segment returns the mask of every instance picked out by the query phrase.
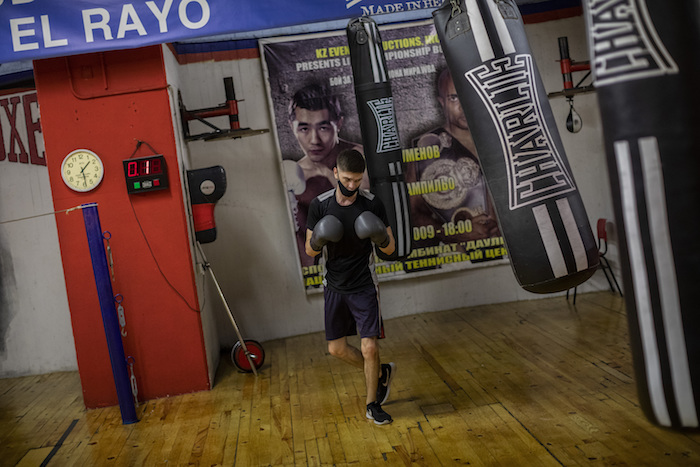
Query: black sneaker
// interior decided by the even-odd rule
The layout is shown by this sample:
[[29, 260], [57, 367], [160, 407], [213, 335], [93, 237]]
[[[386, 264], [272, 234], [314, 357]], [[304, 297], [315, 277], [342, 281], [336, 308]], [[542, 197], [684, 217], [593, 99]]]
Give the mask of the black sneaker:
[[389, 396], [390, 392], [390, 387], [391, 381], [396, 371], [396, 365], [392, 362], [390, 363], [381, 365], [381, 375], [378, 382], [377, 393], [377, 401], [380, 405], [385, 403]]
[[379, 403], [375, 401], [367, 405], [366, 417], [371, 420], [374, 420], [374, 424], [381, 425], [388, 424], [393, 422], [393, 420], [389, 414], [384, 411]]

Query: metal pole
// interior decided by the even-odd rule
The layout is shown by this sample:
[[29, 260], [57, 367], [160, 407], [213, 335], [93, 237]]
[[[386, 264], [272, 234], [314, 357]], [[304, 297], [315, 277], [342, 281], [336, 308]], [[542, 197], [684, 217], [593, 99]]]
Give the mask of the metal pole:
[[114, 299], [114, 295], [110, 279], [109, 269], [104, 248], [103, 237], [96, 203], [82, 205], [82, 209], [94, 274], [109, 353], [123, 424], [129, 424], [138, 422], [135, 409], [127, 366]]
[[197, 246], [204, 263], [203, 262], [203, 267], [210, 273], [219, 295], [226, 309], [229, 318], [234, 328], [234, 330], [238, 338], [247, 359], [255, 376], [257, 377], [257, 371], [251, 356], [251, 353], [248, 349], [242, 336], [239, 328], [233, 316], [233, 314], [227, 302], [214, 273], [202, 249], [200, 242], [196, 242]]

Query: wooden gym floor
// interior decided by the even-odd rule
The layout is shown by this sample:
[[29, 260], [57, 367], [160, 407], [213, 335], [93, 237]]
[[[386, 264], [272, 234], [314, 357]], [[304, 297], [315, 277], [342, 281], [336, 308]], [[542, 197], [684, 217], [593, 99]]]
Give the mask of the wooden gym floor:
[[563, 297], [469, 308], [392, 319], [385, 322], [388, 338], [381, 342], [382, 356], [397, 363], [398, 371], [386, 409], [395, 419], [392, 425], [376, 426], [364, 416], [364, 384], [361, 372], [328, 356], [322, 332], [263, 343], [267, 357], [258, 377], [237, 372], [227, 357], [222, 359], [213, 390], [143, 402], [137, 409], [140, 422], [122, 426], [118, 406], [85, 411], [77, 372], [52, 374], [0, 380], [0, 465], [104, 466], [177, 465], [426, 465], [572, 466], [577, 465], [700, 465], [700, 434], [660, 429], [649, 422], [638, 408], [623, 300], [609, 292], [579, 294], [575, 307]]

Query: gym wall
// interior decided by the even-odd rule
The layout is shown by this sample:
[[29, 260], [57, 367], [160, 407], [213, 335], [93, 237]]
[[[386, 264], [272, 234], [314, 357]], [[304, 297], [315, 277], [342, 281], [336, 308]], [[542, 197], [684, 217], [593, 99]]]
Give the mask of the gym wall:
[[[319, 294], [307, 296], [302, 285], [275, 141], [272, 133], [233, 140], [183, 142], [179, 130], [179, 122], [173, 122], [170, 137], [148, 141], [160, 152], [176, 147], [189, 169], [222, 164], [227, 172], [228, 190], [215, 209], [218, 239], [203, 246], [244, 336], [262, 341], [322, 330], [322, 298]], [[77, 369], [77, 364], [54, 217], [48, 217], [0, 226], [0, 247], [4, 300], [0, 305], [0, 377]], [[216, 106], [224, 102], [223, 77], [233, 76], [242, 127], [272, 129], [260, 60], [256, 54], [236, 54], [220, 61], [185, 55], [176, 58], [168, 47], [162, 48], [167, 81], [176, 97], [179, 90], [188, 109]], [[385, 318], [490, 303], [543, 298], [520, 289], [508, 264], [460, 272], [382, 283], [382, 310]], [[564, 128], [569, 106], [561, 96], [550, 100], [569, 160], [593, 226], [598, 217], [613, 218], [600, 123], [595, 93], [576, 96], [575, 107], [584, 120], [583, 130], [573, 135]], [[0, 160], [0, 221], [51, 211], [72, 204], [66, 201], [52, 206], [47, 167]], [[568, 35], [572, 58], [582, 61], [588, 57], [582, 16], [526, 25], [527, 35], [547, 91], [561, 91], [562, 83], [559, 71], [557, 37]], [[199, 289], [204, 311], [202, 327], [210, 368], [216, 352], [211, 347], [218, 333], [221, 346], [230, 346], [237, 340], [212, 284], [197, 273], [196, 258], [182, 268]], [[134, 108], [122, 102], [108, 105], [112, 125], [80, 134], [118, 149], [117, 165], [133, 151], [133, 141], [122, 138], [122, 117]], [[123, 199], [124, 179], [120, 173], [108, 190], [120, 199], [118, 213], [133, 220], [133, 215]], [[608, 289], [602, 274], [598, 273], [579, 288], [579, 292]], [[120, 259], [115, 266], [115, 274], [130, 272], [134, 259]], [[159, 103], [177, 120], [177, 97]], [[103, 229], [114, 232], [115, 221], [100, 208]], [[614, 267], [618, 268], [616, 242], [612, 242], [609, 256]], [[162, 114], [150, 121], [139, 119], [141, 125], [166, 124]], [[163, 362], [175, 362], [178, 356], [164, 351], [158, 358]], [[170, 317], [160, 302], [153, 306], [162, 320]], [[175, 248], [169, 243], [171, 251], [188, 249], [183, 235]], [[123, 256], [124, 249], [118, 246], [119, 232], [111, 246]], [[227, 127], [226, 117], [211, 120], [221, 127]], [[139, 227], [131, 222], [125, 230], [136, 233]], [[193, 130], [206, 131], [205, 126], [192, 123]], [[64, 119], [71, 115], [64, 111], [53, 118]], [[144, 345], [149, 345], [153, 335], [143, 336]], [[137, 51], [124, 52], [132, 62]], [[1, 111], [4, 135], [9, 129]], [[51, 130], [50, 121], [41, 118], [46, 130]], [[80, 212], [68, 215], [83, 222]], [[104, 335], [100, 322], [94, 333]], [[179, 368], [180, 377], [187, 377], [187, 370]], [[111, 382], [111, 374], [99, 376]], [[215, 316], [207, 321], [207, 312]], [[145, 320], [151, 312], [143, 311]], [[9, 140], [4, 138], [6, 152]]]
[[[279, 165], [280, 157], [272, 133], [233, 140], [188, 143], [193, 168], [222, 164], [229, 181], [227, 191], [215, 209], [219, 239], [204, 247], [245, 336], [261, 341], [322, 330], [322, 294], [307, 295], [303, 288]], [[381, 283], [382, 313], [386, 318], [488, 303], [543, 298], [522, 290], [517, 283], [508, 264]], [[272, 129], [260, 58], [233, 59], [221, 53], [179, 56], [183, 100], [188, 109], [211, 107], [224, 102], [223, 77], [233, 76], [239, 108], [241, 127]], [[563, 141], [592, 225], [601, 217], [613, 219], [597, 104], [594, 93], [575, 97], [575, 108], [584, 120], [583, 130], [575, 134], [568, 133], [564, 124], [570, 108], [563, 97], [550, 99]], [[563, 87], [558, 61], [558, 36], [568, 36], [572, 58], [583, 61], [588, 57], [582, 16], [526, 26], [528, 38], [548, 92], [559, 91]], [[236, 338], [223, 312], [217, 312], [222, 345], [232, 345]], [[608, 287], [602, 275], [597, 274], [579, 288], [579, 293]], [[207, 131], [206, 127], [192, 123], [192, 133]], [[224, 116], [217, 122], [221, 128], [229, 125]], [[616, 252], [614, 244], [610, 254], [615, 258]]]
[[36, 90], [0, 95], [0, 106], [8, 111], [0, 110], [0, 139], [4, 144], [0, 149], [0, 377], [8, 377], [76, 369], [76, 357], [54, 215], [42, 215], [54, 211], [45, 156], [43, 137], [39, 123], [39, 108]]

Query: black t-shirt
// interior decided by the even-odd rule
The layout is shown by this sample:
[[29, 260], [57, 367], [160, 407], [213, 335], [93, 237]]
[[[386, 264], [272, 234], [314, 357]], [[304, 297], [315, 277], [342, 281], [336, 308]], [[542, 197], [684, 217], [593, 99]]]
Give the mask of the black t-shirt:
[[355, 232], [354, 225], [356, 219], [363, 211], [370, 211], [376, 215], [388, 226], [388, 220], [385, 208], [381, 200], [366, 190], [359, 190], [356, 200], [350, 206], [342, 206], [337, 203], [335, 193], [336, 189], [332, 189], [313, 199], [309, 208], [307, 220], [307, 229], [313, 230], [317, 222], [326, 215], [332, 215], [338, 218], [344, 226], [344, 235], [338, 243], [331, 242], [327, 243], [323, 251], [323, 258], [325, 262], [324, 283], [330, 289], [340, 293], [353, 293], [377, 284], [374, 268], [374, 252], [371, 240], [367, 239], [360, 239]]

